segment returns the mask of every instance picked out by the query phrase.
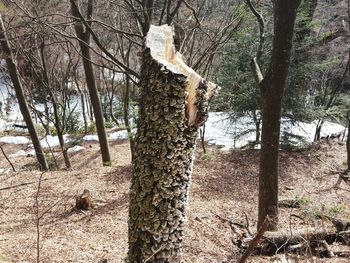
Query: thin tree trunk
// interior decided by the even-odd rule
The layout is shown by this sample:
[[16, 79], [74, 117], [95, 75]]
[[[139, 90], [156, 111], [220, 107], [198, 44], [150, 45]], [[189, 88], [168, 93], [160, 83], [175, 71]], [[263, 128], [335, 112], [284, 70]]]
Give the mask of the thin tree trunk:
[[0, 16], [0, 41], [2, 49], [6, 57], [6, 61], [8, 70], [14, 87], [19, 105], [20, 110], [27, 127], [28, 127], [29, 134], [33, 144], [38, 162], [40, 166], [40, 169], [44, 171], [48, 170], [48, 165], [46, 161], [44, 153], [40, 143], [39, 137], [38, 136], [28, 107], [20, 80], [18, 71], [16, 66], [14, 60], [10, 45], [8, 40], [3, 22], [1, 15]]
[[[348, 126], [348, 134], [346, 143], [347, 153], [347, 165], [349, 172], [350, 170], [350, 110], [347, 114]], [[350, 0], [348, 0], [348, 28], [350, 31]], [[349, 62], [350, 64], [350, 49], [349, 47], [348, 54], [348, 67], [350, 67]], [[348, 68], [348, 74], [350, 78], [350, 68]]]
[[84, 132], [86, 135], [87, 131], [88, 123], [87, 124], [86, 111], [85, 102], [84, 93], [81, 89], [78, 81], [77, 74], [77, 69], [74, 69], [74, 80], [77, 88], [80, 95], [80, 99], [81, 103], [82, 113], [84, 125]]
[[255, 125], [256, 128], [255, 133], [255, 144], [258, 144], [260, 140], [260, 123], [261, 121], [257, 116], [255, 109], [253, 112], [253, 118]]
[[126, 75], [125, 81], [126, 81], [124, 98], [123, 99], [123, 113], [125, 126], [127, 130], [129, 140], [130, 144], [131, 153], [132, 157], [132, 161], [134, 158], [134, 140], [131, 129], [129, 121], [129, 109], [130, 91], [130, 81], [129, 76]]
[[66, 149], [63, 134], [64, 128], [61, 127], [64, 126], [60, 123], [64, 121], [60, 119], [58, 105], [51, 87], [47, 69], [44, 51], [45, 47], [45, 43], [44, 40], [41, 44], [40, 53], [41, 60], [43, 68], [44, 78], [44, 82], [47, 88], [50, 95], [54, 113], [54, 124], [56, 129], [59, 142], [65, 162], [66, 168], [71, 168], [71, 164], [70, 159], [67, 152], [67, 147]]
[[259, 205], [258, 228], [261, 227], [267, 215], [269, 215], [271, 219], [268, 230], [276, 230], [278, 222], [278, 193], [279, 159], [278, 161], [279, 151], [280, 125], [282, 101], [285, 86], [289, 67], [292, 45], [293, 31], [297, 9], [301, 0], [274, 0], [274, 33], [272, 54], [270, 66], [267, 74], [260, 84], [261, 92], [262, 122], [261, 150], [259, 180]]
[[[198, 127], [202, 125], [208, 116], [208, 101], [212, 96], [216, 88], [214, 84], [206, 81], [183, 63], [172, 44], [173, 38], [171, 27], [165, 25], [160, 27], [152, 26], [147, 36], [146, 45], [143, 55], [140, 85], [141, 89], [140, 114], [135, 144], [135, 153], [132, 182], [130, 193], [129, 222], [129, 248], [128, 263], [145, 262], [151, 263], [160, 262], [176, 263], [181, 261], [183, 246], [183, 233], [186, 220], [186, 213], [193, 161], [194, 150], [195, 150]], [[172, 62], [164, 62], [170, 60], [172, 57]]]
[[319, 140], [320, 140], [321, 134], [321, 130], [324, 122], [320, 120], [320, 122], [319, 120], [316, 126], [315, 134], [314, 139], [315, 142]]
[[[84, 30], [82, 23], [77, 22], [75, 25], [76, 34], [79, 39], [79, 43], [81, 51], [87, 87], [88, 87], [95, 119], [101, 152], [102, 157], [103, 165], [110, 165], [111, 161], [107, 136], [105, 128], [104, 118], [98, 91], [96, 84], [94, 73], [93, 66], [91, 62], [91, 57], [89, 43], [90, 45], [90, 33], [88, 30]], [[71, 0], [72, 13], [78, 20], [80, 11], [76, 9], [79, 7], [76, 3], [76, 0]], [[88, 6], [87, 11], [88, 15], [87, 19], [91, 20], [92, 16], [93, 4], [93, 0], [88, 0]]]

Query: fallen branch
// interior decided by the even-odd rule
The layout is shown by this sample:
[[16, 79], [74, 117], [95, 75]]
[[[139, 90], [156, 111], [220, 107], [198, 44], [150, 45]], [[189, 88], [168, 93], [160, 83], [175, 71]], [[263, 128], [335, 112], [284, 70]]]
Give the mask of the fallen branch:
[[[1, 188], [0, 187], [0, 191], [7, 190], [14, 188], [15, 188], [19, 187], [33, 184], [38, 183], [35, 181], [30, 181], [32, 182], [27, 182], [15, 185], [5, 187]], [[51, 178], [44, 179], [41, 181], [45, 181], [57, 179], [57, 177], [55, 177]]]
[[[321, 244], [324, 249], [323, 253], [329, 256], [333, 256], [331, 252], [328, 245], [337, 242], [342, 242], [346, 244], [350, 244], [350, 231], [343, 231], [339, 232], [334, 229], [320, 229], [310, 228], [308, 229], [296, 230], [292, 232], [288, 231], [284, 231], [272, 232], [269, 231], [265, 232], [261, 239], [262, 239], [261, 246], [258, 248], [259, 254], [270, 255], [274, 254], [280, 250], [289, 251], [304, 248], [306, 245], [311, 247], [313, 249], [317, 248]], [[327, 246], [323, 243], [326, 242]]]
[[252, 240], [249, 245], [248, 247], [238, 262], [239, 263], [244, 263], [254, 250], [254, 249], [260, 240], [262, 238], [270, 223], [270, 221], [268, 217], [266, 217], [264, 221], [256, 235]]

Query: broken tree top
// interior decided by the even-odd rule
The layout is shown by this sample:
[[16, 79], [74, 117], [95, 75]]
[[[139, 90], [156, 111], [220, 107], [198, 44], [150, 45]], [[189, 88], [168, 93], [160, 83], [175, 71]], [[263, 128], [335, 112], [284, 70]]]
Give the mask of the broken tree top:
[[[186, 96], [186, 108], [188, 119], [188, 125], [192, 126], [204, 124], [202, 123], [198, 123], [198, 101], [201, 100], [208, 102], [218, 89], [217, 85], [211, 82], [206, 81], [190, 67], [184, 62], [183, 57], [180, 53], [176, 51], [174, 43], [174, 32], [172, 27], [167, 25], [157, 26], [151, 25], [146, 38], [146, 47], [150, 49], [151, 56], [163, 66], [162, 70], [168, 70], [176, 74], [183, 74], [187, 79]], [[198, 94], [198, 90], [199, 86], [205, 84], [206, 88], [205, 94]]]

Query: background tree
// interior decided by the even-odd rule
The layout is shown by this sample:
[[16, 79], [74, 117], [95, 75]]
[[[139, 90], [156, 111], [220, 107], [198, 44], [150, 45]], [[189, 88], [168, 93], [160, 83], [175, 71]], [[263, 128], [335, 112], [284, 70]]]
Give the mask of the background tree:
[[[273, 2], [274, 4], [274, 34], [271, 61], [269, 68], [264, 78], [260, 80], [261, 97], [262, 119], [262, 134], [260, 163], [259, 182], [259, 205], [258, 228], [262, 225], [268, 215], [271, 219], [269, 229], [273, 230], [277, 229], [278, 219], [278, 159], [280, 132], [280, 124], [282, 108], [282, 102], [283, 94], [287, 78], [291, 54], [294, 25], [296, 14], [300, 1], [290, 0], [277, 0]], [[256, 63], [256, 75], [262, 76]]]
[[[78, 38], [81, 51], [84, 68], [87, 87], [88, 87], [95, 119], [96, 123], [97, 132], [98, 134], [101, 152], [103, 164], [106, 165], [110, 165], [111, 161], [107, 136], [105, 128], [105, 123], [102, 109], [98, 91], [96, 84], [95, 76], [91, 59], [90, 49], [89, 45], [90, 43], [91, 33], [83, 24], [81, 20], [80, 12], [78, 6], [77, 1], [72, 0], [71, 2], [72, 14], [77, 18], [77, 22], [75, 24], [75, 30]], [[92, 19], [93, 5], [93, 0], [89, 0], [87, 8], [87, 21]], [[88, 24], [91, 26], [91, 20]]]
[[18, 72], [11, 49], [11, 47], [8, 41], [6, 30], [1, 15], [0, 17], [0, 41], [2, 49], [5, 55], [5, 59], [7, 64], [8, 71], [10, 75], [14, 89], [15, 89], [16, 95], [20, 109], [29, 132], [30, 137], [32, 141], [36, 156], [41, 170], [48, 170], [48, 167], [44, 153], [31, 116], [27, 103]]

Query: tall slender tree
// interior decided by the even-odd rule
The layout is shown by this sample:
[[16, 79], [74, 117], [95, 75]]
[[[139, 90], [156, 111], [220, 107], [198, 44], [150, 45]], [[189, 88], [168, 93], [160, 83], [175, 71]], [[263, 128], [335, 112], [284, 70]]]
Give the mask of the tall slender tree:
[[40, 168], [40, 169], [45, 171], [49, 169], [42, 147], [31, 116], [22, 86], [20, 79], [19, 74], [12, 52], [10, 44], [8, 40], [7, 34], [1, 15], [0, 16], [0, 41], [2, 50], [4, 53], [7, 66], [16, 95], [21, 113], [28, 129], [30, 137], [32, 141], [33, 145]]
[[270, 216], [269, 230], [276, 230], [278, 222], [278, 187], [279, 165], [279, 152], [280, 124], [282, 108], [282, 100], [288, 74], [292, 47], [293, 34], [296, 15], [300, 0], [274, 0], [274, 31], [272, 55], [270, 65], [266, 74], [263, 78], [256, 61], [257, 60], [253, 60], [253, 68], [255, 68], [257, 79], [260, 79], [259, 83], [261, 94], [262, 126], [261, 152], [260, 161], [259, 186], [259, 204], [258, 227], [262, 225], [266, 217]]
[[[98, 90], [96, 84], [95, 76], [91, 60], [90, 45], [91, 32], [85, 28], [84, 24], [81, 20], [80, 15], [79, 5], [77, 0], [71, 0], [71, 7], [73, 16], [76, 17], [75, 30], [79, 41], [85, 74], [86, 82], [89, 92], [96, 123], [97, 132], [98, 134], [103, 164], [106, 165], [110, 165], [111, 160], [108, 141], [106, 132], [105, 127], [105, 123]], [[87, 23], [90, 23], [89, 26], [91, 27], [91, 22], [93, 10], [93, 0], [88, 0], [87, 11]]]

